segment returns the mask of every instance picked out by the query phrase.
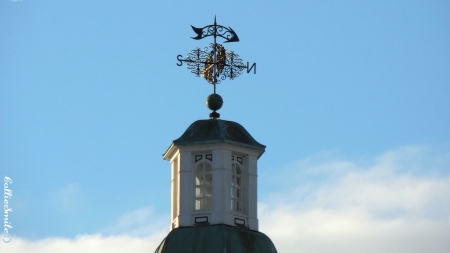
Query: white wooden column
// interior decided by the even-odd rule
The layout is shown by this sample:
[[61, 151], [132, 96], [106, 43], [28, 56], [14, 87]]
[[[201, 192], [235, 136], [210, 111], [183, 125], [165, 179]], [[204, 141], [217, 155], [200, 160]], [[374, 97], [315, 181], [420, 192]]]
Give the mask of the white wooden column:
[[178, 155], [172, 160], [171, 165], [171, 169], [172, 167], [171, 174], [171, 219], [172, 221], [170, 229], [172, 229], [178, 226], [179, 204], [179, 157]]
[[179, 208], [180, 212], [179, 217], [179, 226], [191, 226], [191, 215], [193, 208], [194, 191], [193, 186], [194, 184], [193, 179], [193, 175], [192, 164], [193, 164], [191, 152], [180, 152], [179, 156], [180, 166], [180, 172], [179, 183], [180, 181], [179, 190], [180, 191], [179, 198]]
[[258, 231], [257, 207], [257, 157], [253, 155], [248, 155], [247, 159], [248, 163], [248, 203], [248, 217], [249, 227], [251, 230], [255, 230]]
[[212, 164], [213, 176], [213, 206], [211, 214], [211, 224], [224, 224], [225, 222], [224, 212], [227, 208], [227, 194], [228, 190], [227, 185], [227, 178], [230, 177], [231, 169], [230, 156], [231, 158], [231, 151], [224, 149], [216, 149], [212, 150], [212, 154], [213, 160]]

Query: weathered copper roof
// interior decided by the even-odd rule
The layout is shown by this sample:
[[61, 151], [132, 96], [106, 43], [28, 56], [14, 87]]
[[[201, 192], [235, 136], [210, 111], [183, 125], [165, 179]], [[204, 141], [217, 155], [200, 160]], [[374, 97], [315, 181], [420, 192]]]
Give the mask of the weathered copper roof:
[[199, 120], [192, 123], [182, 136], [172, 142], [176, 145], [201, 144], [207, 143], [224, 142], [240, 145], [257, 149], [264, 150], [265, 146], [256, 141], [247, 131], [243, 126], [235, 122], [217, 119], [211, 119], [207, 120]]
[[224, 225], [211, 225], [213, 226], [179, 228], [172, 230], [155, 251], [155, 253], [240, 253], [277, 253], [276, 249], [269, 237], [262, 233], [257, 231], [248, 230], [244, 228], [235, 227]]

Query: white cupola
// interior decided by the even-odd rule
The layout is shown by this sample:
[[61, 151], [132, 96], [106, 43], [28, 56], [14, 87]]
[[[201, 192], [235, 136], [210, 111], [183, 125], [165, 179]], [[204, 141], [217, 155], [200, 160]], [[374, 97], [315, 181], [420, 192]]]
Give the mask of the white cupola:
[[257, 207], [257, 160], [264, 152], [265, 146], [259, 143], [239, 124], [235, 122], [214, 118], [207, 120], [198, 120], [189, 127], [182, 136], [173, 142], [163, 157], [171, 163], [171, 230], [180, 227], [205, 226], [221, 224], [246, 228], [251, 230], [258, 231]]

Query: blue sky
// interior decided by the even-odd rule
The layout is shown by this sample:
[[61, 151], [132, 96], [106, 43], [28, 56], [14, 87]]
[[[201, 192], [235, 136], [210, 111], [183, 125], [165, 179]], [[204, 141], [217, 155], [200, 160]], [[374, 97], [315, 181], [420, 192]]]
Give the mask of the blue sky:
[[[236, 52], [246, 62], [257, 62], [257, 73], [243, 74], [233, 81], [225, 80], [216, 89], [224, 100], [220, 118], [239, 122], [260, 142], [268, 147], [259, 162], [260, 229], [272, 238], [280, 252], [293, 252], [300, 247], [306, 252], [325, 252], [328, 246], [336, 251], [361, 252], [359, 241], [373, 246], [374, 252], [429, 252], [419, 246], [408, 248], [408, 242], [438, 246], [434, 252], [449, 252], [450, 243], [438, 239], [450, 232], [450, 133], [450, 2], [446, 1], [166, 1], [4, 1], [0, 3], [0, 174], [13, 179], [10, 220], [13, 226], [11, 243], [0, 245], [1, 252], [26, 252], [31, 245], [39, 252], [56, 252], [58, 243], [65, 243], [68, 249], [83, 244], [85, 252], [107, 249], [108, 241], [134, 243], [136, 252], [153, 250], [167, 233], [169, 224], [170, 165], [161, 157], [173, 140], [179, 137], [193, 121], [207, 118], [209, 112], [204, 103], [213, 88], [206, 81], [191, 74], [185, 66], [177, 67], [176, 56], [211, 43], [208, 39], [197, 41], [190, 25], [201, 27], [212, 24], [216, 14], [218, 24], [231, 27], [240, 37], [239, 43], [225, 43], [225, 47]], [[334, 230], [341, 239], [334, 244], [328, 241]], [[277, 225], [270, 217], [281, 217], [285, 217]], [[360, 231], [373, 231], [368, 236]], [[426, 235], [438, 235], [431, 240]]]

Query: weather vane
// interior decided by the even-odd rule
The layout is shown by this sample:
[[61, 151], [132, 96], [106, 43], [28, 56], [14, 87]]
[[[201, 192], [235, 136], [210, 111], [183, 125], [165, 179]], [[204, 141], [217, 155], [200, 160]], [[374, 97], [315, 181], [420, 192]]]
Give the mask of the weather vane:
[[198, 28], [191, 26], [197, 36], [191, 38], [198, 40], [202, 39], [206, 37], [213, 36], [214, 42], [203, 49], [197, 48], [188, 53], [187, 57], [183, 59], [182, 55], [177, 55], [178, 66], [182, 66], [183, 62], [185, 62], [188, 69], [198, 77], [202, 77], [214, 86], [214, 93], [208, 96], [206, 103], [209, 109], [213, 110], [209, 117], [215, 119], [219, 118], [220, 114], [215, 111], [218, 110], [222, 107], [223, 101], [220, 95], [216, 94], [216, 85], [227, 78], [232, 80], [242, 74], [245, 68], [248, 74], [254, 67], [254, 72], [256, 75], [256, 63], [244, 65], [242, 59], [236, 54], [234, 52], [224, 48], [221, 44], [216, 43], [217, 36], [225, 39], [225, 43], [230, 42], [238, 42], [239, 39], [236, 33], [229, 27], [228, 28], [217, 24], [215, 17], [213, 25], [209, 25], [202, 28]]

